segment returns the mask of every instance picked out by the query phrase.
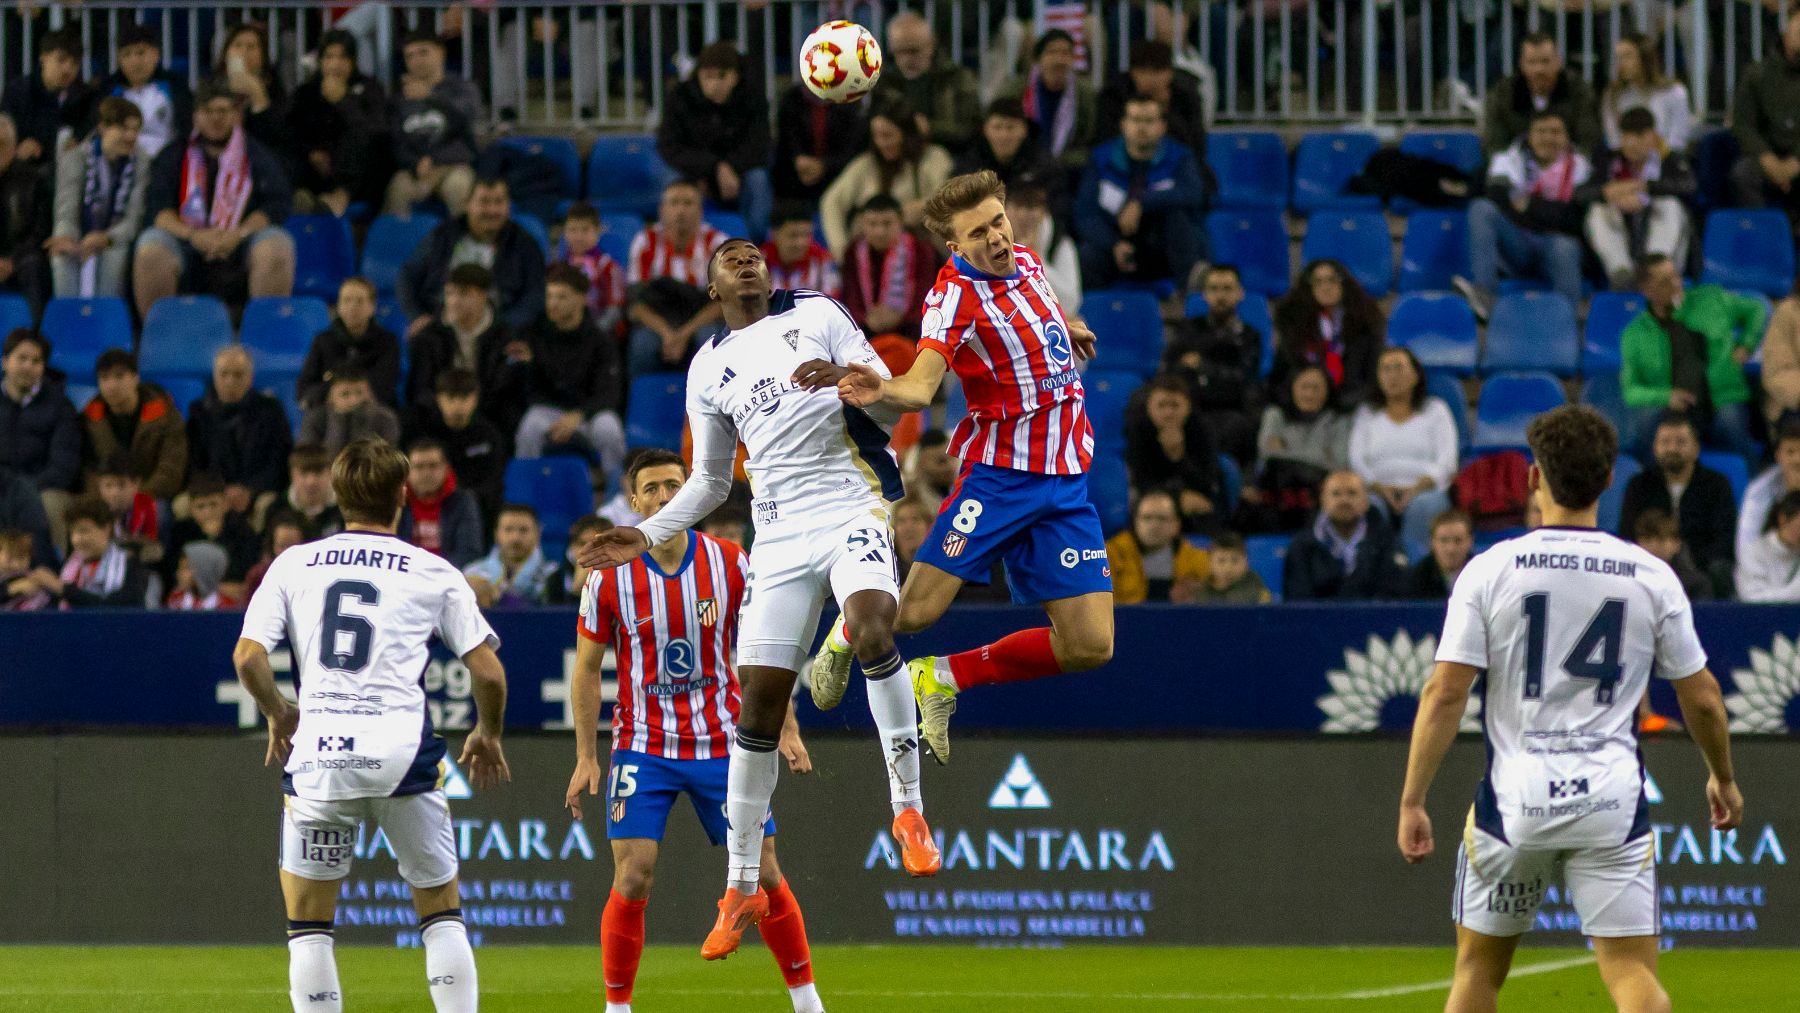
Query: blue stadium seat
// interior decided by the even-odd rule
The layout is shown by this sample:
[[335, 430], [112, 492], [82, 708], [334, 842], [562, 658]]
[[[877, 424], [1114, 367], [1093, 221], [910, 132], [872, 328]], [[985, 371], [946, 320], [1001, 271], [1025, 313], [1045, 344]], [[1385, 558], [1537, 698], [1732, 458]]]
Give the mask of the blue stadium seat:
[[361, 263], [361, 274], [375, 284], [380, 297], [394, 294], [398, 272], [441, 220], [436, 216], [416, 212], [409, 218], [382, 214], [373, 221], [365, 238]]
[[1083, 377], [1083, 386], [1086, 393], [1085, 409], [1094, 432], [1097, 450], [1122, 451], [1124, 446], [1124, 428], [1127, 406], [1133, 393], [1143, 384], [1143, 377], [1138, 373], [1121, 369], [1092, 368]]
[[1617, 426], [1623, 426], [1626, 414], [1618, 370], [1591, 373], [1587, 375], [1581, 388], [1580, 401], [1597, 409]]
[[1089, 499], [1099, 514], [1103, 532], [1108, 537], [1128, 527], [1130, 522], [1130, 494], [1129, 479], [1122, 453], [1095, 453], [1088, 472]]
[[1242, 470], [1235, 459], [1230, 454], [1218, 453], [1217, 458], [1220, 471], [1224, 503], [1219, 506], [1219, 512], [1223, 515], [1229, 516], [1236, 508], [1241, 495], [1243, 480]]
[[295, 251], [295, 274], [293, 290], [296, 295], [314, 296], [329, 301], [335, 300], [340, 283], [355, 272], [355, 249], [348, 221], [333, 215], [295, 215], [284, 223], [293, 240]]
[[1484, 375], [1511, 371], [1546, 370], [1564, 378], [1575, 375], [1579, 365], [1580, 341], [1574, 308], [1558, 293], [1531, 291], [1503, 295], [1495, 302], [1489, 321], [1480, 369]]
[[704, 220], [729, 238], [747, 238], [754, 242], [760, 243], [767, 237], [750, 235], [748, 226], [740, 213], [722, 209], [709, 209], [704, 212]]
[[[1643, 470], [1643, 466], [1635, 458], [1621, 453], [1614, 464], [1612, 484], [1599, 497], [1597, 524], [1602, 531], [1618, 532], [1622, 511], [1623, 499], [1626, 488], [1633, 477]], [[1632, 532], [1623, 532], [1622, 536], [1630, 540]]]
[[375, 322], [396, 335], [404, 348], [408, 341], [407, 332], [411, 322], [395, 298], [378, 299]]
[[603, 235], [612, 234], [621, 237], [626, 245], [645, 227], [646, 220], [643, 216], [630, 212], [604, 212], [600, 214]]
[[581, 160], [573, 141], [564, 137], [536, 135], [510, 135], [502, 138], [499, 143], [509, 148], [513, 148], [546, 158], [556, 164], [562, 178], [562, 192], [565, 197], [573, 197], [580, 193], [581, 173]]
[[70, 379], [92, 379], [97, 355], [109, 348], [133, 349], [134, 341], [130, 310], [124, 300], [114, 297], [92, 298], [53, 298], [46, 306], [39, 330], [52, 342], [51, 365], [64, 371]]
[[1302, 263], [1326, 258], [1341, 261], [1372, 298], [1384, 298], [1394, 285], [1393, 245], [1385, 217], [1380, 211], [1322, 211], [1309, 218], [1301, 251]]
[[657, 154], [654, 138], [648, 135], [600, 135], [588, 155], [586, 179], [587, 198], [602, 211], [630, 211], [644, 218], [653, 217], [658, 207], [662, 188], [677, 175]]
[[968, 414], [966, 395], [960, 382], [955, 380], [953, 374], [946, 388], [946, 395], [942, 421], [933, 425], [948, 434], [953, 434], [958, 425]]
[[154, 304], [145, 320], [139, 346], [139, 369], [144, 374], [157, 377], [187, 376], [210, 379], [213, 353], [233, 342], [234, 334], [228, 310], [218, 298], [202, 295], [165, 297]]
[[1703, 451], [1700, 456], [1700, 463], [1724, 475], [1730, 482], [1735, 502], [1741, 506], [1745, 490], [1750, 480], [1749, 468], [1743, 456], [1727, 451]]
[[1247, 558], [1250, 570], [1258, 574], [1273, 597], [1278, 600], [1283, 596], [1285, 560], [1288, 552], [1291, 536], [1283, 534], [1273, 535], [1256, 535], [1245, 538]]
[[1580, 366], [1582, 375], [1589, 376], [1606, 372], [1616, 373], [1621, 367], [1620, 339], [1622, 332], [1631, 319], [1643, 310], [1645, 303], [1643, 297], [1637, 293], [1604, 291], [1596, 293], [1590, 301], [1584, 332]]
[[1424, 210], [1408, 215], [1406, 231], [1402, 243], [1398, 290], [1402, 292], [1446, 290], [1452, 288], [1452, 278], [1459, 275], [1467, 276], [1471, 274], [1466, 213], [1462, 211]]
[[1691, 161], [1696, 177], [1696, 191], [1693, 199], [1695, 207], [1703, 213], [1716, 208], [1729, 207], [1732, 202], [1730, 174], [1739, 154], [1739, 148], [1730, 128], [1718, 128], [1702, 132], [1694, 142]]
[[1452, 415], [1457, 427], [1459, 448], [1466, 452], [1472, 441], [1472, 426], [1469, 418], [1467, 397], [1462, 381], [1456, 376], [1448, 372], [1428, 369], [1426, 375], [1427, 391], [1430, 396], [1436, 396], [1445, 403]]
[[1388, 327], [1388, 338], [1393, 344], [1410, 349], [1426, 368], [1460, 376], [1472, 375], [1476, 370], [1479, 342], [1476, 319], [1465, 300], [1454, 292], [1407, 292], [1396, 301], [1391, 312]]
[[[1269, 299], [1259, 293], [1247, 291], [1238, 309], [1239, 318], [1248, 326], [1255, 328], [1262, 337], [1263, 348], [1259, 374], [1266, 377], [1272, 367], [1274, 343], [1274, 331]], [[1207, 316], [1209, 309], [1203, 293], [1195, 292], [1187, 295], [1184, 310], [1189, 319]]]
[[514, 212], [511, 216], [512, 220], [533, 237], [547, 258], [551, 248], [548, 229], [542, 219], [535, 215], [523, 212]]
[[146, 378], [163, 387], [184, 419], [189, 415], [190, 405], [203, 398], [206, 392], [207, 381], [193, 376], [177, 375], [151, 376]]
[[566, 546], [568, 529], [575, 519], [593, 512], [592, 483], [585, 460], [577, 456], [560, 455], [533, 459], [515, 459], [508, 464], [504, 479], [505, 501], [529, 504], [538, 512], [542, 533], [543, 550], [548, 558], [560, 559]]
[[1472, 446], [1478, 451], [1482, 450], [1526, 447], [1525, 431], [1530, 422], [1539, 414], [1566, 403], [1563, 386], [1556, 377], [1540, 372], [1519, 372], [1490, 376], [1484, 381], [1477, 407]]
[[1380, 148], [1380, 141], [1373, 134], [1359, 131], [1311, 133], [1302, 138], [1296, 150], [1292, 202], [1293, 210], [1306, 214], [1321, 210], [1380, 210], [1380, 200], [1373, 195], [1346, 193], [1345, 186], [1350, 179], [1360, 174], [1369, 158]]
[[1213, 131], [1206, 136], [1206, 161], [1218, 180], [1218, 192], [1213, 196], [1217, 207], [1280, 210], [1285, 208], [1288, 195], [1288, 152], [1280, 135], [1271, 131]]
[[291, 433], [297, 436], [302, 422], [303, 412], [298, 402], [297, 391], [298, 373], [263, 373], [259, 371], [256, 376], [255, 381], [258, 388], [276, 398], [282, 406], [288, 422]]
[[1285, 295], [1292, 281], [1287, 232], [1280, 212], [1272, 210], [1223, 211], [1210, 212], [1205, 219], [1212, 262], [1233, 265], [1239, 270], [1244, 289], [1273, 296]]
[[1755, 290], [1774, 298], [1785, 297], [1793, 289], [1795, 268], [1793, 231], [1785, 213], [1774, 209], [1754, 210], [1715, 210], [1707, 215], [1703, 243], [1703, 282], [1723, 285], [1729, 288]]
[[[1479, 136], [1470, 130], [1407, 132], [1398, 145], [1401, 152], [1449, 165], [1467, 174], [1479, 183], [1483, 178], [1482, 167], [1486, 159]], [[1397, 213], [1409, 213], [1419, 208], [1416, 203], [1406, 198], [1395, 198], [1390, 208]]]
[[65, 386], [65, 395], [79, 413], [83, 408], [99, 394], [97, 386], [90, 384], [70, 384]]
[[241, 324], [241, 341], [253, 357], [257, 372], [299, 374], [314, 337], [331, 327], [331, 315], [325, 303], [312, 297], [264, 297], [251, 300], [246, 306]]
[[633, 449], [655, 447], [674, 450], [681, 449], [683, 426], [686, 420], [685, 397], [685, 377], [679, 373], [653, 373], [634, 378], [631, 383], [626, 424], [627, 445]]
[[1116, 370], [1133, 370], [1147, 377], [1157, 371], [1163, 347], [1163, 326], [1157, 299], [1148, 292], [1104, 290], [1087, 292], [1081, 303], [1082, 314], [1088, 326], [1095, 334], [1098, 354], [1103, 355], [1106, 368]]

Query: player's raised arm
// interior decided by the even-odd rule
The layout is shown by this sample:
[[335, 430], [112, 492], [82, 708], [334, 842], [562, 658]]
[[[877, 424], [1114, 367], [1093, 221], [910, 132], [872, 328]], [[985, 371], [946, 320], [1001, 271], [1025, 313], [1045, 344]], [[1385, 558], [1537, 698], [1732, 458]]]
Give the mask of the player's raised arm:
[[476, 787], [487, 787], [512, 780], [501, 745], [506, 695], [506, 681], [504, 669], [492, 645], [484, 642], [461, 657], [473, 677], [472, 693], [477, 709], [477, 724], [468, 737], [459, 761], [469, 769], [472, 782]]
[[234, 650], [233, 661], [240, 682], [250, 694], [269, 723], [269, 743], [264, 762], [269, 766], [283, 766], [291, 750], [291, 739], [298, 725], [299, 709], [280, 694], [266, 648], [261, 642], [241, 637]]
[[618, 527], [597, 535], [578, 553], [577, 562], [584, 567], [605, 570], [624, 564], [703, 519], [729, 497], [736, 451], [736, 432], [727, 416], [690, 407], [688, 413], [693, 440], [693, 470], [678, 492], [655, 516], [634, 527]]
[[1730, 745], [1728, 714], [1717, 679], [1708, 669], [1703, 669], [1674, 683], [1679, 705], [1686, 725], [1704, 757], [1710, 773], [1707, 789], [1712, 826], [1721, 830], [1735, 828], [1741, 823], [1744, 801], [1736, 783]]
[[1457, 733], [1478, 669], [1470, 665], [1439, 660], [1421, 692], [1411, 743], [1400, 807], [1399, 847], [1407, 862], [1418, 863], [1432, 852], [1434, 845], [1430, 820], [1424, 806], [1431, 783]]
[[933, 349], [921, 348], [910, 370], [901, 377], [885, 378], [874, 368], [861, 364], [842, 366], [822, 360], [811, 360], [801, 365], [793, 375], [793, 380], [807, 390], [817, 390], [835, 386], [844, 403], [863, 408], [882, 405], [901, 413], [920, 410], [930, 404], [947, 369], [947, 361]]
[[572, 675], [571, 698], [576, 750], [576, 766], [565, 795], [565, 805], [576, 819], [582, 818], [581, 797], [584, 793], [590, 796], [597, 796], [604, 776], [597, 758], [597, 726], [601, 703], [601, 669], [607, 645], [584, 634], [577, 639], [575, 664]]

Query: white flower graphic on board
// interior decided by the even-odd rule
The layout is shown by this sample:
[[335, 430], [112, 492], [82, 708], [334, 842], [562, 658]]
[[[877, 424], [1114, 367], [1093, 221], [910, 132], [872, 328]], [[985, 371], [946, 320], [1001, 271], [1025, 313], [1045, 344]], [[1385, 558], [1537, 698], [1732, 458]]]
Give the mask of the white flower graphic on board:
[[[1434, 665], [1437, 637], [1429, 633], [1415, 642], [1407, 631], [1399, 630], [1389, 641], [1371, 633], [1364, 652], [1346, 647], [1344, 668], [1331, 670], [1325, 675], [1334, 692], [1318, 697], [1317, 706], [1327, 715], [1320, 730], [1335, 733], [1366, 732], [1410, 727], [1418, 696]], [[1480, 698], [1472, 693], [1460, 724], [1461, 731], [1480, 731]]]
[[1786, 733], [1790, 731], [1789, 710], [1800, 691], [1800, 654], [1794, 642], [1777, 633], [1769, 651], [1753, 647], [1750, 651], [1751, 668], [1733, 668], [1732, 675], [1736, 691], [1728, 695], [1725, 701], [1731, 715], [1730, 728], [1733, 732], [1756, 733]]

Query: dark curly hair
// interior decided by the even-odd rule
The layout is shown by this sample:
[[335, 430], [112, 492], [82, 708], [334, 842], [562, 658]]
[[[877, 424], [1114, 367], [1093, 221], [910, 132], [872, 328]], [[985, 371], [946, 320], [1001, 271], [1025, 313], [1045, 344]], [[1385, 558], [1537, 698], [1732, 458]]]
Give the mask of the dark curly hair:
[[1618, 445], [1616, 429], [1601, 412], [1589, 405], [1563, 405], [1541, 414], [1527, 427], [1526, 440], [1554, 502], [1567, 509], [1580, 510], [1593, 505], [1609, 485]]

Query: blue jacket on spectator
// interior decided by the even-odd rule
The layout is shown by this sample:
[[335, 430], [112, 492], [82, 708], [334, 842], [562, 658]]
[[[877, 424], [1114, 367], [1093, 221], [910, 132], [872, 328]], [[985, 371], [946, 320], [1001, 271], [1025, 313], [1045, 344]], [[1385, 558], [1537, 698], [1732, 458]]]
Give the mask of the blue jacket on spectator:
[[[507, 221], [498, 235], [492, 271], [494, 282], [493, 297], [499, 317], [517, 331], [532, 323], [543, 311], [545, 300], [545, 253], [534, 238], [514, 221]], [[443, 292], [456, 246], [470, 231], [466, 215], [441, 222], [400, 269], [395, 287], [398, 300], [408, 320], [441, 312]]]
[[[1138, 196], [1146, 216], [1169, 214], [1189, 219], [1172, 227], [1200, 230], [1208, 190], [1195, 156], [1187, 146], [1166, 137], [1161, 140], [1153, 157], [1145, 165], [1143, 188]], [[1104, 238], [1109, 246], [1119, 239], [1115, 210], [1108, 212], [1101, 198], [1113, 188], [1130, 195], [1135, 167], [1127, 154], [1124, 139], [1116, 138], [1097, 147], [1083, 176], [1075, 207], [1076, 232], [1089, 239]]]
[[560, 570], [558, 563], [544, 557], [541, 547], [535, 549], [508, 579], [506, 566], [501, 557], [501, 548], [497, 545], [483, 557], [464, 567], [464, 575], [481, 577], [491, 583], [499, 594], [496, 605], [509, 606], [540, 604], [546, 602], [546, 592]]
[[0, 386], [0, 465], [8, 466], [40, 489], [74, 490], [80, 477], [82, 436], [80, 417], [66, 396], [64, 382], [56, 376], [46, 374], [36, 391], [22, 403], [15, 401]]

